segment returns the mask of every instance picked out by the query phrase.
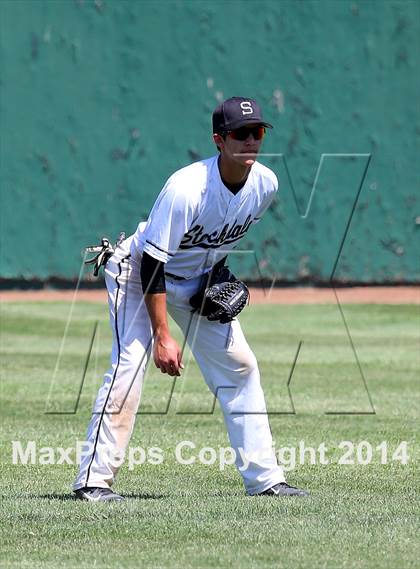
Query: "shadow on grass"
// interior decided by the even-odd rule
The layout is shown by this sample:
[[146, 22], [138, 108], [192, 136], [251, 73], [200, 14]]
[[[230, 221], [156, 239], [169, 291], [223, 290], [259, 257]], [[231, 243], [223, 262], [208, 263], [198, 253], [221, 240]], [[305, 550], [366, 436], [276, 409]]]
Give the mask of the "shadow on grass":
[[[21, 496], [22, 498], [31, 499], [43, 499], [47, 500], [68, 501], [79, 501], [73, 493], [60, 494], [58, 493], [50, 493], [46, 494], [29, 494]], [[126, 493], [122, 495], [126, 499], [150, 500], [155, 499], [163, 499], [167, 497], [167, 496], [161, 494], [133, 493]]]

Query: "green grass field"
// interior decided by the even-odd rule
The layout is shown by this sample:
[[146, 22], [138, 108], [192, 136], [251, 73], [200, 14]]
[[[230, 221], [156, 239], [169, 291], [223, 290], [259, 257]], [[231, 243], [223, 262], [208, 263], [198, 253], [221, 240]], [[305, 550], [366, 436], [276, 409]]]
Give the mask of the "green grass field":
[[[348, 305], [342, 307], [376, 414], [369, 414], [372, 408], [337, 306], [250, 306], [240, 318], [249, 341], [259, 360], [276, 448], [325, 445], [328, 464], [299, 464], [287, 474], [289, 482], [311, 490], [308, 499], [279, 499], [245, 496], [239, 475], [232, 465], [221, 471], [218, 464], [181, 465], [174, 458], [175, 446], [188, 439], [198, 446], [228, 447], [220, 411], [209, 413], [213, 403], [193, 362], [185, 354], [186, 368], [183, 378], [176, 381], [173, 397], [169, 403], [171, 380], [150, 367], [144, 390], [143, 402], [131, 446], [161, 447], [165, 460], [161, 465], [145, 464], [131, 469], [124, 465], [115, 488], [129, 498], [121, 504], [89, 504], [73, 500], [70, 488], [77, 466], [65, 464], [12, 464], [12, 441], [33, 442], [39, 447], [72, 447], [84, 437], [94, 395], [108, 364], [110, 343], [106, 307], [98, 304], [76, 304], [58, 365], [57, 360], [70, 306], [65, 303], [3, 303], [1, 312], [2, 381], [1, 388], [1, 567], [55, 568], [132, 567], [158, 568], [258, 567], [393, 568], [418, 567], [419, 549], [418, 498], [419, 478], [416, 462], [418, 440], [419, 312], [416, 306]], [[75, 408], [95, 322], [99, 322], [76, 412]], [[287, 383], [299, 341], [301, 348], [290, 386], [293, 400], [288, 397]], [[345, 449], [338, 447], [341, 441], [351, 441], [355, 450], [342, 465]], [[406, 462], [402, 452], [394, 453], [402, 441], [407, 441], [408, 458]]]

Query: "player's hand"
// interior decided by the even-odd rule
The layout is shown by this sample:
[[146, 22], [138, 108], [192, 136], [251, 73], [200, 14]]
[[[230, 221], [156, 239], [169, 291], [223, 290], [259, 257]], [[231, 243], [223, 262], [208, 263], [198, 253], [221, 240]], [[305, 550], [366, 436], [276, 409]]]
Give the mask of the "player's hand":
[[155, 337], [153, 352], [154, 361], [156, 366], [160, 369], [162, 373], [167, 373], [171, 376], [180, 376], [180, 372], [184, 367], [182, 360], [181, 350], [177, 342], [168, 334], [157, 334]]

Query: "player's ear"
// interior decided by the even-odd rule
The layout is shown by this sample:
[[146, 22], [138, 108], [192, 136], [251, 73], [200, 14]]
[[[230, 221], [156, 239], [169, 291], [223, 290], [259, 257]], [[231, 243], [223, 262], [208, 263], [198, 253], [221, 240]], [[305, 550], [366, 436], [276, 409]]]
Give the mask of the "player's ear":
[[213, 136], [214, 143], [215, 143], [219, 150], [221, 150], [224, 146], [224, 137], [221, 135], [217, 133], [214, 133]]

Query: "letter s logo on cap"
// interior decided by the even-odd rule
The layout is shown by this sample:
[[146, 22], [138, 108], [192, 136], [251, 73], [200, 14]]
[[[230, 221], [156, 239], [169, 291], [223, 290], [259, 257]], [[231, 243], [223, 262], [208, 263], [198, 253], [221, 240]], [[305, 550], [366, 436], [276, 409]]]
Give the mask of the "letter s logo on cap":
[[244, 115], [251, 114], [253, 113], [253, 109], [250, 101], [244, 101], [240, 103], [240, 106], [242, 110], [242, 114]]

